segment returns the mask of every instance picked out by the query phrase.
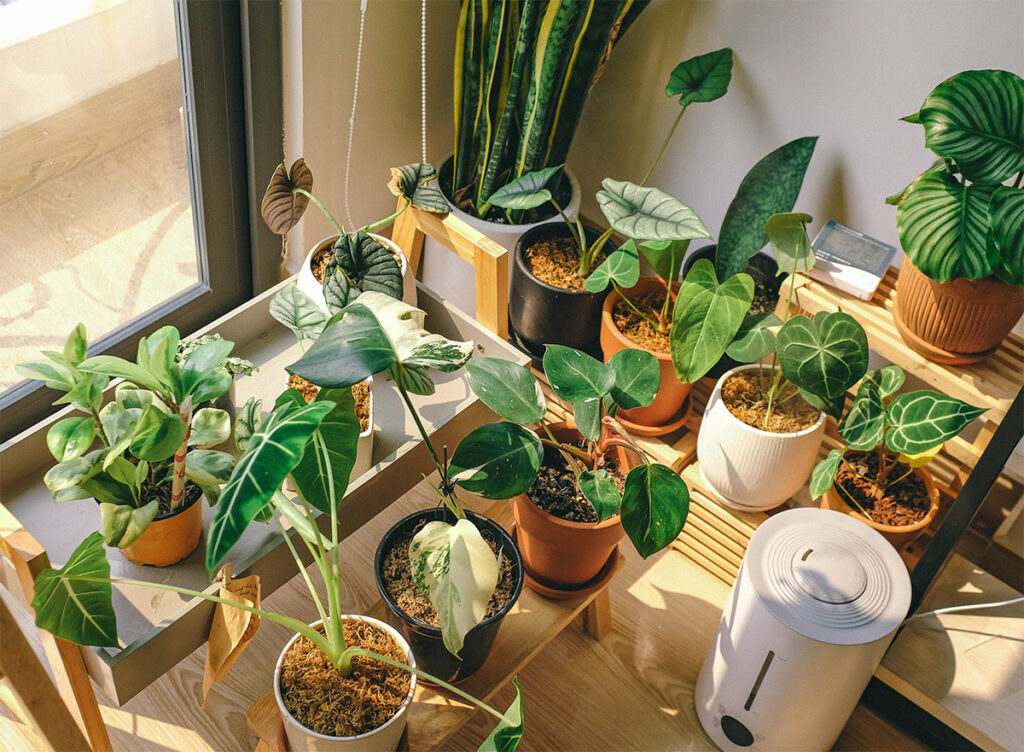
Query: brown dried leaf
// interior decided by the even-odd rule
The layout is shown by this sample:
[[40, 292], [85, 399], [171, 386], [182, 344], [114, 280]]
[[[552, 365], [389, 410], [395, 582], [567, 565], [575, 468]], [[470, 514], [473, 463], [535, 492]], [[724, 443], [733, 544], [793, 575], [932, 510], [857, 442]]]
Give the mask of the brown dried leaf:
[[295, 188], [311, 192], [313, 184], [313, 176], [301, 157], [292, 164], [290, 175], [283, 162], [277, 168], [267, 188], [261, 206], [261, 215], [271, 231], [281, 235], [286, 234], [301, 218], [309, 202], [308, 196], [295, 192]]

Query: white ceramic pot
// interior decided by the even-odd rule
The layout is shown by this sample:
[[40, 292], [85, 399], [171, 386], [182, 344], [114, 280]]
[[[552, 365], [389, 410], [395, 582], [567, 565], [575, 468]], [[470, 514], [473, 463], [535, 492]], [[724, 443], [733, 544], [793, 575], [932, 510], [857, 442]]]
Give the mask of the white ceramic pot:
[[[475, 278], [472, 266], [459, 258], [438, 241], [427, 235], [424, 239], [422, 262], [422, 279], [424, 284], [440, 296], [471, 316], [475, 316]], [[477, 218], [453, 206], [449, 200], [451, 214], [511, 252], [520, 236], [532, 227], [552, 221], [562, 222], [560, 215], [537, 223], [511, 225], [495, 223]], [[570, 202], [563, 208], [569, 220], [574, 220], [578, 215], [581, 202], [581, 188], [575, 176], [567, 166], [565, 170], [572, 188]], [[511, 259], [509, 278], [511, 281]]]
[[[276, 664], [274, 675], [274, 695], [285, 726], [285, 732], [291, 752], [378, 752], [384, 750], [391, 751], [396, 749], [408, 721], [408, 711], [415, 691], [417, 678], [412, 674], [409, 692], [401, 709], [385, 724], [369, 732], [352, 737], [333, 737], [314, 732], [299, 724], [284, 706], [280, 689], [280, 680], [282, 661], [289, 648], [300, 635], [295, 635], [285, 646]], [[405, 662], [410, 666], [415, 666], [415, 660], [408, 644], [401, 634], [385, 623], [371, 617], [359, 615], [344, 615], [342, 619], [366, 621], [385, 631], [394, 638], [406, 654]], [[319, 620], [310, 626], [320, 625]]]
[[[309, 297], [323, 310], [327, 311], [326, 302], [323, 294], [322, 283], [318, 282], [313, 274], [310, 263], [313, 255], [325, 245], [333, 245], [338, 236], [332, 235], [320, 241], [307, 255], [298, 274], [296, 283], [299, 289]], [[388, 238], [370, 232], [371, 237], [397, 253], [400, 259], [400, 264], [403, 282], [403, 302], [417, 308], [417, 296], [415, 279], [409, 268], [408, 260], [400, 247]]]
[[747, 425], [732, 415], [721, 398], [722, 384], [734, 373], [761, 367], [757, 365], [746, 365], [727, 371], [718, 381], [708, 401], [698, 433], [697, 454], [702, 478], [719, 501], [727, 506], [745, 511], [765, 511], [778, 506], [802, 489], [816, 463], [825, 428], [825, 414], [821, 413], [817, 422], [809, 428], [793, 433], [770, 433]]

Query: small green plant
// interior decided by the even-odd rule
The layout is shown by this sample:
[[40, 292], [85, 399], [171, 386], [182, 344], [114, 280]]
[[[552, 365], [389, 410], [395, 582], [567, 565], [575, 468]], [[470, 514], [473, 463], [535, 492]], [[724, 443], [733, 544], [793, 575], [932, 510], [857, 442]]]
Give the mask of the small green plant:
[[[86, 328], [80, 323], [67, 338], [62, 352], [44, 351], [47, 360], [16, 365], [17, 371], [25, 377], [44, 381], [47, 386], [65, 393], [53, 404], [70, 404], [87, 415], [64, 418], [48, 429], [47, 446], [58, 463], [43, 478], [57, 502], [94, 497], [100, 506], [102, 538], [109, 545], [123, 548], [133, 544], [159, 512], [173, 511], [183, 504], [186, 479], [199, 486], [213, 505], [233, 469], [234, 459], [229, 453], [194, 448], [222, 443], [230, 436], [230, 418], [225, 411], [209, 407], [193, 411], [193, 406], [219, 397], [229, 389], [232, 379], [225, 365], [234, 343], [219, 338], [200, 344], [178, 358], [179, 332], [173, 327], [164, 327], [139, 341], [137, 363], [106, 355], [87, 358]], [[104, 405], [104, 393], [112, 378], [125, 379], [115, 389], [113, 400]], [[97, 437], [102, 446], [93, 449]]]
[[[179, 363], [186, 359], [194, 350], [203, 345], [216, 341], [223, 341], [223, 337], [216, 332], [196, 337], [192, 337], [181, 340], [178, 345], [176, 359]], [[249, 376], [259, 370], [250, 360], [234, 356], [228, 356], [224, 362], [224, 367], [231, 376]]]
[[[984, 411], [960, 400], [927, 390], [919, 390], [892, 397], [905, 381], [904, 370], [895, 364], [867, 372], [848, 411], [839, 423], [839, 434], [845, 445], [843, 449], [833, 449], [813, 470], [809, 485], [812, 497], [818, 498], [833, 486], [841, 465], [858, 477], [871, 483], [882, 493], [911, 474], [915, 468], [927, 464], [948, 440], [956, 436]], [[864, 473], [846, 459], [850, 452], [874, 453], [877, 470], [872, 477]], [[871, 520], [871, 515], [840, 483], [837, 488], [848, 503]]]

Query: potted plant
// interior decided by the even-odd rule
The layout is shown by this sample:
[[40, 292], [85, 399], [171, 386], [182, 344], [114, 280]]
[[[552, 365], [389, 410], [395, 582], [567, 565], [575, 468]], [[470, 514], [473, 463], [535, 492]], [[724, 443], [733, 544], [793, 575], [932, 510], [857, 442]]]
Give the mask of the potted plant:
[[[135, 563], [166, 567], [188, 556], [197, 547], [202, 531], [202, 495], [214, 504], [233, 467], [234, 457], [224, 452], [194, 448], [222, 443], [230, 434], [230, 417], [222, 410], [204, 407], [193, 412], [193, 406], [219, 397], [228, 390], [233, 379], [224, 366], [234, 343], [219, 338], [198, 346], [180, 358], [176, 357], [180, 338], [175, 327], [163, 327], [139, 342], [137, 363], [106, 355], [87, 358], [86, 328], [81, 323], [69, 334], [62, 352], [43, 351], [48, 360], [16, 365], [24, 377], [46, 381], [47, 386], [65, 393], [53, 404], [71, 404], [87, 415], [64, 418], [51, 426], [46, 442], [57, 463], [43, 478], [57, 502], [94, 497], [99, 506], [102, 538], [107, 545], [119, 547], [126, 558]], [[113, 400], [104, 405], [104, 392], [113, 377], [125, 379], [115, 389]], [[102, 446], [93, 449], [98, 438]]]
[[[772, 314], [747, 321], [726, 352], [737, 361], [755, 364], [728, 370], [717, 382], [708, 401], [698, 435], [697, 452], [702, 480], [722, 504], [747, 511], [766, 511], [784, 502], [803, 486], [815, 464], [822, 439], [826, 414], [840, 419], [847, 390], [863, 378], [868, 364], [868, 340], [862, 326], [849, 314], [839, 311], [819, 314], [812, 319], [802, 314], [790, 317], [775, 335], [770, 327], [782, 323]], [[813, 267], [814, 259], [804, 226], [812, 219], [806, 214], [773, 215], [766, 228], [782, 273], [793, 275]], [[767, 367], [756, 363], [769, 356], [772, 360]], [[791, 280], [788, 299], [791, 303], [794, 285]], [[695, 265], [694, 270], [707, 263], [706, 259]]]
[[[897, 230], [906, 257], [899, 270], [893, 318], [903, 339], [914, 351], [938, 363], [963, 364], [979, 361], [996, 349], [1024, 312], [1024, 189], [1019, 188], [1024, 170], [1024, 80], [1014, 73], [998, 70], [965, 70], [940, 84], [926, 98], [919, 112], [902, 119], [923, 125], [926, 144], [940, 159], [900, 193], [886, 200], [897, 205]], [[1015, 176], [1013, 186], [1003, 184]]]
[[[505, 715], [419, 668], [405, 639], [385, 623], [368, 617], [345, 614], [341, 605], [338, 509], [354, 459], [358, 427], [350, 391], [339, 388], [308, 404], [293, 389], [281, 394], [266, 420], [259, 421], [260, 406], [252, 400], [242, 409], [236, 438], [243, 450], [224, 492], [210, 531], [205, 561], [212, 577], [250, 522], [265, 514], [278, 525], [322, 619], [308, 625], [289, 616], [199, 592], [164, 584], [111, 578], [99, 533], [87, 537], [61, 569], [41, 571], [36, 580], [34, 604], [37, 625], [62, 638], [84, 645], [118, 647], [116, 618], [112, 607], [111, 584], [150, 587], [201, 598], [251, 613], [288, 627], [297, 633], [284, 648], [275, 670], [275, 691], [290, 749], [390, 749], [396, 747], [406, 724], [417, 676], [440, 685], [498, 718], [500, 722], [482, 748], [513, 750], [522, 734], [522, 698], [516, 679], [517, 700]], [[323, 604], [291, 538], [303, 545], [324, 581], [328, 601]], [[298, 491], [298, 507], [281, 492], [283, 478], [290, 477]], [[321, 534], [316, 509], [330, 515], [330, 528]], [[326, 703], [338, 712], [316, 713]]]
[[[679, 475], [664, 465], [652, 462], [616, 423], [615, 416], [621, 407], [637, 407], [650, 402], [657, 388], [658, 368], [653, 355], [633, 348], [619, 352], [606, 364], [584, 353], [557, 345], [549, 345], [544, 356], [544, 372], [557, 395], [573, 406], [574, 421], [556, 424], [545, 418], [546, 405], [538, 383], [529, 371], [494, 358], [477, 358], [466, 364], [473, 391], [498, 415], [520, 425], [534, 425], [544, 449], [542, 466], [532, 474], [527, 490], [512, 500], [518, 541], [529, 576], [528, 586], [552, 597], [573, 597], [599, 583], [622, 535], [626, 535], [644, 559], [668, 545], [682, 529], [688, 512], [689, 491]], [[466, 465], [453, 458], [453, 472], [460, 474]]]
[[821, 507], [852, 515], [877, 530], [898, 548], [904, 547], [920, 535], [933, 521], [939, 509], [939, 492], [925, 466], [938, 452], [944, 443], [958, 434], [985, 410], [930, 390], [919, 390], [892, 397], [905, 380], [904, 371], [896, 364], [866, 374], [849, 409], [837, 426], [844, 448], [834, 449], [814, 467], [809, 486], [812, 497], [822, 497]]
[[[224, 410], [233, 422], [236, 410], [235, 393], [235, 380], [240, 376], [250, 376], [259, 369], [249, 360], [235, 356], [228, 356], [222, 366], [232, 378], [231, 385], [228, 391], [213, 401], [211, 406]], [[176, 356], [179, 363], [194, 350], [200, 346], [213, 341], [224, 340], [217, 332], [204, 335], [182, 339], [179, 343]]]

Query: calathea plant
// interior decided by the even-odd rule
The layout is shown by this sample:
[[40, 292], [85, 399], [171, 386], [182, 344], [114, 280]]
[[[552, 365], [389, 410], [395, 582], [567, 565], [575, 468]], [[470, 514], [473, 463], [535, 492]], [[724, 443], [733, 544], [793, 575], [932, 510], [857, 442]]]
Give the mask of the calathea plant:
[[[44, 351], [47, 360], [16, 365], [20, 375], [44, 381], [47, 386], [65, 392], [54, 404], [71, 404], [87, 415], [64, 418], [49, 428], [46, 443], [58, 463], [45, 474], [44, 481], [58, 502], [93, 497], [100, 503], [102, 538], [108, 545], [124, 548], [132, 544], [160, 512], [174, 511], [185, 503], [185, 479], [201, 488], [211, 504], [216, 502], [234, 464], [234, 458], [225, 452], [195, 449], [195, 446], [220, 444], [230, 436], [230, 419], [226, 412], [209, 407], [193, 411], [193, 406], [220, 396], [230, 388], [231, 376], [224, 367], [234, 343], [220, 339], [201, 344], [180, 358], [176, 357], [180, 340], [177, 329], [167, 326], [140, 340], [136, 363], [106, 354], [87, 358], [86, 328], [81, 323], [69, 334], [62, 352]], [[104, 392], [113, 377], [125, 379], [115, 388], [114, 399], [104, 405]], [[102, 445], [93, 449], [97, 437]]]

